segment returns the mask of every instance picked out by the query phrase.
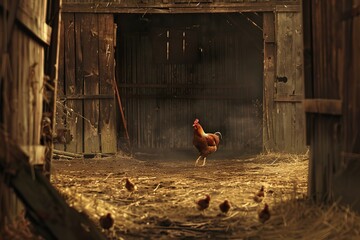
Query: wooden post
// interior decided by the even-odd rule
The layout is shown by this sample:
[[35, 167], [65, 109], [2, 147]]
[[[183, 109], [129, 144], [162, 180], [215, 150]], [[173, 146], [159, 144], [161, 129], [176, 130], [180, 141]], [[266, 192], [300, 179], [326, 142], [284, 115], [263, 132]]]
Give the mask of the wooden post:
[[273, 123], [274, 93], [275, 71], [275, 33], [275, 18], [274, 13], [264, 13], [263, 18], [263, 27], [264, 49], [264, 85], [263, 108], [263, 145], [265, 151], [272, 151], [274, 147], [274, 127]]
[[60, 11], [60, 0], [56, 0], [48, 7], [52, 7], [51, 11], [49, 18], [52, 22], [49, 23], [52, 28], [51, 39], [51, 45], [49, 51], [49, 59], [45, 60], [46, 68], [46, 73], [50, 78], [50, 83], [53, 87], [53, 94], [49, 100], [50, 109], [48, 110], [50, 114], [51, 124], [51, 130], [50, 132], [52, 135], [49, 139], [51, 140], [46, 144], [48, 144], [45, 157], [45, 162], [44, 166], [45, 174], [48, 178], [50, 177], [51, 163], [53, 152], [53, 141], [52, 137], [55, 129], [56, 106], [56, 102], [58, 79], [58, 67], [59, 60], [58, 58], [59, 54], [60, 24], [61, 20], [59, 11]]

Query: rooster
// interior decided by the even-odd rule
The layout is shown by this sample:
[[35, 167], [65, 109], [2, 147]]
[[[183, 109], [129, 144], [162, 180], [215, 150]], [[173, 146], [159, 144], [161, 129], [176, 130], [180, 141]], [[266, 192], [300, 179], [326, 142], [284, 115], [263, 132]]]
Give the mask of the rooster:
[[220, 132], [210, 133], [205, 133], [205, 132], [200, 124], [198, 119], [195, 119], [193, 126], [194, 130], [193, 145], [196, 147], [200, 154], [195, 163], [195, 166], [197, 166], [198, 162], [202, 157], [203, 161], [202, 167], [203, 166], [205, 166], [207, 156], [216, 151], [217, 151], [220, 140], [222, 136]]

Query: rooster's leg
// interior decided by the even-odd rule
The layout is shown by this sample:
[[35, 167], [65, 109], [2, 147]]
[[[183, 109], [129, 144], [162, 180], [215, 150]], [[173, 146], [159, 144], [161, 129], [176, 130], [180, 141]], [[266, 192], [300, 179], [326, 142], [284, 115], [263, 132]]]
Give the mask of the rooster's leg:
[[195, 165], [196, 167], [199, 160], [200, 160], [202, 156], [200, 155], [197, 159], [195, 163]]
[[205, 166], [206, 161], [206, 157], [204, 157], [202, 166]]

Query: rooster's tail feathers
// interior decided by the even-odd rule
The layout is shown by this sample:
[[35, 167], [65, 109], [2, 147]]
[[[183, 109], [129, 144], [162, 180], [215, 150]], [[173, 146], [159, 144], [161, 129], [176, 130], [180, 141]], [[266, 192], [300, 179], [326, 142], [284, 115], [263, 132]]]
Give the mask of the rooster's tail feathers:
[[221, 140], [222, 138], [222, 134], [219, 132], [215, 132], [214, 134], [219, 136], [220, 138]]

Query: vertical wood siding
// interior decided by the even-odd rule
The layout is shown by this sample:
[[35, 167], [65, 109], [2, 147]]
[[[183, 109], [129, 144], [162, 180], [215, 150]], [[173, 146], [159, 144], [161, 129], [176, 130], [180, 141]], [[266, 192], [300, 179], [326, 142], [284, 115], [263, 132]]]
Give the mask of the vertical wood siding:
[[59, 98], [60, 106], [57, 115], [57, 128], [64, 128], [69, 130], [73, 139], [68, 144], [64, 145], [57, 144], [56, 148], [79, 153], [113, 153], [117, 152], [116, 143], [115, 106], [114, 101], [112, 84], [114, 77], [114, 48], [113, 37], [114, 27], [113, 16], [108, 14], [82, 14], [64, 13], [62, 16], [63, 19], [61, 28], [62, 36], [60, 43], [59, 92]]
[[277, 13], [276, 16], [276, 74], [274, 94], [274, 110], [273, 114], [274, 130], [274, 148], [278, 151], [284, 151], [296, 153], [300, 153], [305, 152], [305, 117], [303, 109], [302, 101], [304, 97], [303, 78], [303, 56], [302, 52], [303, 46], [302, 23], [302, 13]]
[[[0, 21], [0, 53], [1, 57], [0, 62], [0, 123], [1, 127], [6, 133], [8, 137], [12, 142], [21, 147], [24, 152], [30, 156], [31, 163], [36, 164], [43, 163], [44, 151], [39, 155], [43, 158], [37, 162], [33, 153], [38, 149], [44, 149], [40, 145], [44, 82], [44, 45], [32, 34], [21, 25], [17, 19], [14, 23], [13, 29], [6, 29], [4, 24], [9, 24], [9, 15], [4, 9], [5, 5], [10, 12], [14, 2], [8, 1], [6, 5], [3, 0], [1, 4]], [[4, 181], [0, 181], [0, 224], [2, 228], [4, 223], [14, 221], [16, 217], [23, 209], [22, 203], [16, 197], [13, 191]], [[29, 17], [22, 22], [34, 26], [31, 30], [33, 31], [41, 29], [45, 24], [45, 15], [47, 7], [47, 1], [20, 1], [16, 10]], [[6, 161], [13, 161], [13, 159], [6, 154]], [[5, 43], [5, 37], [8, 37], [9, 43], [7, 47]], [[0, 144], [6, 144], [6, 139], [1, 139]]]
[[324, 109], [308, 108], [308, 122], [307, 133], [312, 152], [309, 170], [309, 193], [316, 201], [321, 202], [325, 200], [338, 200], [345, 204], [348, 204], [360, 211], [359, 194], [354, 190], [354, 184], [360, 181], [359, 173], [360, 169], [360, 137], [358, 124], [360, 115], [359, 83], [359, 58], [360, 54], [358, 41], [360, 37], [358, 30], [360, 26], [359, 13], [360, 1], [337, 1], [333, 0], [328, 2], [316, 1], [304, 1], [304, 27], [306, 32], [305, 41], [305, 62], [307, 69], [305, 80], [309, 107], [316, 103], [313, 99], [326, 103], [337, 101], [339, 105], [330, 105]]
[[[182, 16], [174, 15], [162, 16], [150, 15], [141, 20], [141, 15], [118, 15], [119, 34], [117, 46], [118, 52], [117, 62], [119, 86], [127, 119], [131, 141], [135, 148], [142, 150], [194, 150], [192, 143], [192, 123], [197, 117], [207, 132], [220, 131], [223, 135], [221, 146], [225, 153], [238, 153], [260, 152], [262, 148], [262, 84], [263, 68], [262, 15], [252, 13], [248, 15], [238, 14], [190, 14]], [[190, 30], [195, 32], [196, 37], [188, 40], [189, 44], [195, 44], [195, 59], [183, 62], [156, 62], [155, 55], [161, 55], [166, 56], [166, 39], [163, 45], [154, 43], [155, 38], [152, 34], [158, 27], [164, 31], [155, 33], [166, 35], [166, 29], [172, 32], [177, 30], [186, 32]], [[170, 58], [173, 53], [170, 45]], [[163, 48], [154, 48], [159, 45]]]

